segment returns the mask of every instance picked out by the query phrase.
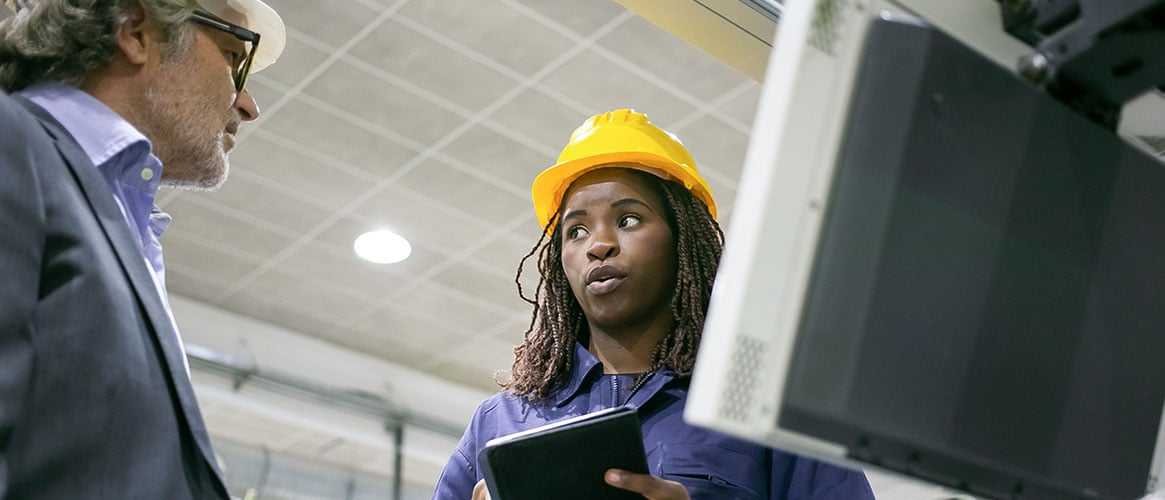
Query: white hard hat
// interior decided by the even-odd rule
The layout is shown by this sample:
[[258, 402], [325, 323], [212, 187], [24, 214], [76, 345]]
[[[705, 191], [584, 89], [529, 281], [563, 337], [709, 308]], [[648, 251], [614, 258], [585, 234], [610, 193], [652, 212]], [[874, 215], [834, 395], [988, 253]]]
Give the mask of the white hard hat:
[[274, 63], [283, 51], [286, 41], [286, 33], [284, 24], [277, 12], [261, 0], [196, 0], [197, 4], [208, 13], [224, 20], [260, 34], [260, 42], [253, 62], [251, 72], [257, 72]]

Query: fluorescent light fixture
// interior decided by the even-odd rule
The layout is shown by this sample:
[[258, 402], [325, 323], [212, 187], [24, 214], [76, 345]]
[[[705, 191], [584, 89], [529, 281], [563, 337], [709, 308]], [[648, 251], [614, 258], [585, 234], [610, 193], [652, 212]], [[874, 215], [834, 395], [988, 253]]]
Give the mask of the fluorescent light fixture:
[[383, 264], [397, 263], [406, 259], [411, 253], [411, 246], [407, 240], [393, 231], [386, 229], [382, 229], [363, 233], [355, 239], [353, 247], [356, 254], [363, 259], [374, 263]]

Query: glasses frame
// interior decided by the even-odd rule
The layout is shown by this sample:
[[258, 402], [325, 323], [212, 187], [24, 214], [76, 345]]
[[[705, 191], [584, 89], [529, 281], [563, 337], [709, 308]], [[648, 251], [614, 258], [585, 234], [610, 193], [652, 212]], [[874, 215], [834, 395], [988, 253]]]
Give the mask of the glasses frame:
[[248, 53], [242, 62], [236, 67], [232, 69], [232, 76], [234, 80], [236, 92], [243, 93], [259, 44], [261, 34], [228, 22], [201, 11], [193, 11], [189, 21], [199, 24], [227, 33], [244, 42], [251, 44]]

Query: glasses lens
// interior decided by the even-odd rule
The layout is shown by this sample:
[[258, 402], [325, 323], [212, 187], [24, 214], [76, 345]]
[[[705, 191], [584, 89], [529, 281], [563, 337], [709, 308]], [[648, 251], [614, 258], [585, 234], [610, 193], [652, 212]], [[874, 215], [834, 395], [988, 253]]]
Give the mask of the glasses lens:
[[251, 68], [255, 52], [256, 51], [252, 48], [247, 57], [242, 61], [235, 72], [236, 91], [240, 92], [244, 90]]
[[257, 33], [200, 12], [195, 11], [191, 17], [192, 21], [230, 34], [239, 40], [251, 45], [246, 57], [232, 68], [232, 75], [237, 93], [243, 91], [250, 72], [261, 36]]
[[247, 56], [241, 63], [237, 70], [236, 79], [236, 91], [241, 92], [245, 89], [246, 82], [250, 73], [260, 39], [259, 33], [253, 33], [253, 39], [249, 41], [251, 46]]

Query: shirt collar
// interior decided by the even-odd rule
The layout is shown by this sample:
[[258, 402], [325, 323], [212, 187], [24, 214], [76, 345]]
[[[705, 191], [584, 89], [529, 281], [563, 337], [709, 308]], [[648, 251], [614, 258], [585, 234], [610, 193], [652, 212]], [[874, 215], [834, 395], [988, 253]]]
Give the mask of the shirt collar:
[[152, 206], [148, 217], [149, 223], [149, 227], [155, 238], [160, 238], [173, 220], [169, 214], [162, 211], [156, 206]]
[[[150, 142], [140, 131], [102, 102], [80, 89], [57, 82], [47, 81], [33, 84], [18, 93], [43, 108], [59, 122], [77, 142], [95, 166], [99, 167], [115, 156], [138, 144], [144, 144], [146, 154], [152, 156]], [[154, 172], [160, 178], [160, 172]]]
[[[601, 376], [601, 362], [580, 343], [575, 342], [574, 359], [570, 378], [567, 382], [566, 386], [556, 393], [553, 406], [560, 407], [565, 405], [583, 390], [586, 381], [594, 377]], [[676, 378], [677, 373], [665, 366], [661, 371], [650, 378], [639, 391], [640, 395], [634, 397], [634, 401], [646, 401], [667, 383]]]
[[571, 375], [565, 387], [557, 393], [554, 404], [559, 407], [563, 406], [581, 390], [584, 381], [594, 372], [601, 369], [601, 364], [598, 359], [583, 346], [576, 341], [574, 351], [574, 363], [572, 363]]

